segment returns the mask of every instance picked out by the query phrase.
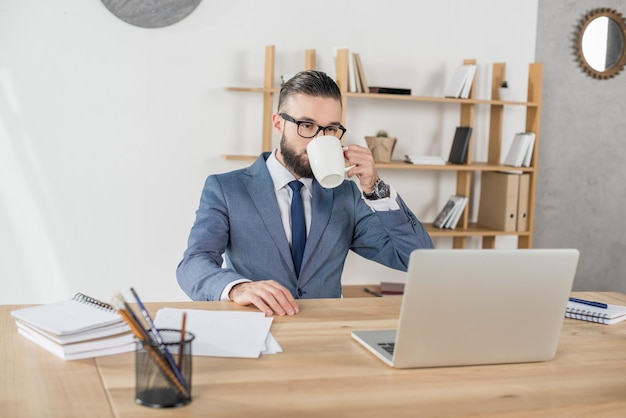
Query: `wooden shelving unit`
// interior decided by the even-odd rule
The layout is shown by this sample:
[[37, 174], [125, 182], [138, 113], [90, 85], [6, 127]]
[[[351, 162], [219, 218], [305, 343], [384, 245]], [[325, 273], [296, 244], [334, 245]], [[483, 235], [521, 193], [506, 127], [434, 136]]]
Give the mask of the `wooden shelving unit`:
[[[263, 97], [263, 111], [261, 145], [261, 152], [270, 151], [272, 148], [272, 133], [271, 116], [273, 112], [274, 95], [279, 93], [280, 89], [274, 86], [275, 64], [275, 45], [270, 45], [265, 47], [265, 60], [264, 83], [263, 87], [227, 87], [226, 91], [262, 93]], [[304, 70], [315, 69], [316, 63], [316, 51], [308, 48], [305, 52]], [[223, 155], [226, 160], [246, 160], [253, 161], [259, 156]]]
[[[399, 161], [377, 164], [380, 169], [432, 171], [456, 171], [456, 194], [471, 197], [471, 187], [472, 173], [486, 171], [509, 171], [512, 167], [501, 165], [500, 158], [502, 147], [502, 129], [505, 106], [521, 106], [526, 108], [525, 131], [535, 132], [535, 144], [530, 167], [515, 168], [515, 170], [529, 173], [530, 179], [528, 218], [528, 231], [504, 231], [491, 229], [469, 222], [467, 206], [461, 217], [457, 227], [453, 230], [434, 228], [430, 223], [424, 223], [430, 235], [434, 237], [452, 237], [454, 248], [465, 248], [469, 237], [482, 237], [482, 248], [495, 248], [496, 236], [518, 236], [518, 248], [530, 248], [532, 244], [538, 154], [540, 134], [540, 124], [543, 64], [539, 63], [529, 63], [527, 102], [498, 100], [498, 88], [505, 77], [505, 63], [494, 63], [492, 68], [491, 99], [477, 99], [473, 88], [468, 99], [386, 94], [354, 93], [348, 92], [348, 63], [349, 53], [347, 49], [342, 49], [337, 52], [336, 67], [336, 79], [343, 96], [343, 111], [342, 120], [345, 121], [345, 113], [351, 100], [394, 101], [403, 101], [427, 103], [434, 105], [452, 105], [459, 108], [460, 126], [474, 126], [474, 115], [478, 108], [489, 113], [488, 153], [486, 162], [474, 162], [471, 153], [473, 147], [470, 141], [468, 156], [469, 163], [464, 165], [450, 164], [441, 166], [425, 165], [412, 165]], [[261, 93], [263, 97], [263, 128], [261, 144], [261, 151], [270, 151], [272, 147], [272, 138], [271, 115], [273, 111], [274, 95], [280, 91], [274, 85], [274, 58], [275, 50], [273, 45], [266, 47], [265, 58], [265, 75], [263, 87], [227, 87], [227, 91]], [[304, 69], [315, 69], [315, 50], [306, 50]], [[224, 155], [225, 159], [254, 161], [258, 156]], [[476, 63], [475, 60], [465, 60], [464, 63]]]

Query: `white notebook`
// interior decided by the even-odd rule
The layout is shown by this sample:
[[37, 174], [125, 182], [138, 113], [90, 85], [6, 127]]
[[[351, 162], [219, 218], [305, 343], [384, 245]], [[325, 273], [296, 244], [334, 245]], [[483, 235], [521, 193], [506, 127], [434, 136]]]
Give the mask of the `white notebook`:
[[134, 339], [128, 327], [114, 308], [110, 305], [78, 292], [72, 299], [14, 310], [10, 313], [15, 318], [18, 333], [57, 356], [65, 360], [73, 360], [103, 356], [131, 351], [135, 349]]
[[135, 350], [136, 346], [133, 335], [129, 332], [102, 338], [65, 344], [59, 344], [33, 329], [24, 324], [18, 322], [17, 325], [19, 334], [42, 347], [63, 360], [77, 360], [86, 358], [90, 358], [127, 352]]
[[626, 306], [607, 304], [607, 308], [601, 308], [571, 301], [568, 301], [565, 317], [605, 324], [612, 324], [626, 320]]
[[122, 318], [112, 306], [80, 293], [77, 293], [72, 299], [24, 308], [12, 311], [11, 315], [17, 320], [49, 333], [59, 336], [81, 333], [114, 324], [124, 325]]

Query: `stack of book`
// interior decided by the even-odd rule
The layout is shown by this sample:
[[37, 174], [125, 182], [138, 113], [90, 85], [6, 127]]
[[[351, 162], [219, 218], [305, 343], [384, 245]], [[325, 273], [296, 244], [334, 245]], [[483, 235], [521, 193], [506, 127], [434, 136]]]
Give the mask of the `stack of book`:
[[369, 86], [367, 80], [359, 53], [354, 52], [350, 54], [348, 61], [348, 91], [356, 93], [367, 93], [390, 94], [411, 95], [411, 89], [409, 88], [387, 87], [377, 86]]
[[399, 296], [403, 295], [404, 291], [405, 284], [400, 282], [391, 282], [381, 281], [380, 286], [380, 291], [381, 295], [386, 296]]
[[476, 70], [476, 64], [464, 64], [458, 67], [450, 83], [445, 91], [444, 96], [451, 98], [468, 98], [471, 90]]
[[405, 154], [405, 162], [416, 165], [445, 165], [445, 162], [441, 156], [419, 155], [413, 155]]
[[535, 133], [531, 132], [520, 132], [515, 135], [504, 161], [503, 164], [515, 167], [529, 167], [531, 163], [535, 140]]
[[57, 302], [18, 309], [11, 312], [16, 321], [18, 333], [57, 356], [65, 360], [74, 360], [101, 356], [131, 351], [135, 350], [135, 342], [131, 332], [115, 309], [110, 305], [87, 296], [78, 292], [72, 299]]
[[442, 229], [455, 229], [467, 203], [467, 197], [459, 195], [452, 195], [441, 210], [433, 222], [434, 227]]

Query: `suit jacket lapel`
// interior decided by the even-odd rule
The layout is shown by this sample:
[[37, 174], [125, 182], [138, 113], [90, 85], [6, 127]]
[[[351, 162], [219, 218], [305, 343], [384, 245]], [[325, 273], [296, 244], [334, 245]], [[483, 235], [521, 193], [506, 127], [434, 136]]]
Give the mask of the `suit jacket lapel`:
[[244, 180], [248, 192], [254, 205], [263, 221], [268, 232], [278, 249], [279, 254], [285, 261], [287, 265], [293, 265], [289, 244], [283, 228], [280, 212], [273, 187], [273, 183], [265, 164], [265, 160], [269, 154], [264, 153], [255, 163], [246, 170]]

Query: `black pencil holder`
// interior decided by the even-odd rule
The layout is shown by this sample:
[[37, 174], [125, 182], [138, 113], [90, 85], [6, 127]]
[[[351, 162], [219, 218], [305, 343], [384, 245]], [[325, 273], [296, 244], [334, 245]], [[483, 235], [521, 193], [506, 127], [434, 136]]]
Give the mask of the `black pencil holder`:
[[187, 331], [183, 337], [180, 330], [168, 329], [159, 329], [159, 334], [163, 344], [149, 331], [150, 341], [137, 341], [136, 356], [136, 392], [135, 399], [138, 404], [156, 408], [163, 408], [184, 406], [191, 402], [192, 354], [192, 342], [195, 336]]

